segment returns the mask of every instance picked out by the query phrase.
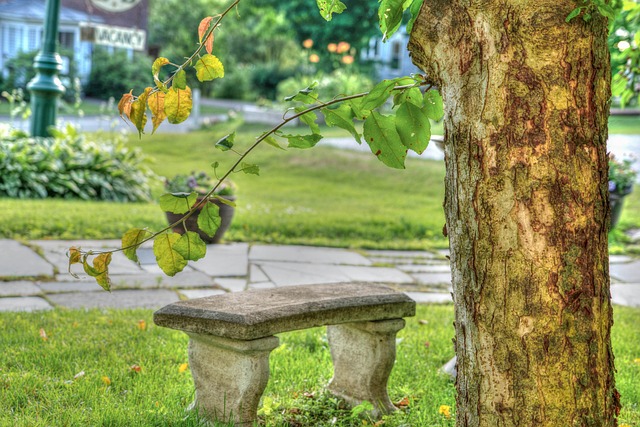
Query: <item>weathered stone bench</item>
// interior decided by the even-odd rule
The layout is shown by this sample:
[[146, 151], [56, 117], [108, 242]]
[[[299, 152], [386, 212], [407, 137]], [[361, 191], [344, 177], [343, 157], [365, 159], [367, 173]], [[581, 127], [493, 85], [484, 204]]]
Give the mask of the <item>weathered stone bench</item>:
[[196, 389], [195, 405], [208, 420], [233, 421], [238, 424], [250, 424], [256, 420], [258, 404], [269, 378], [269, 353], [279, 345], [278, 333], [326, 325], [334, 371], [328, 390], [351, 405], [357, 405], [366, 400], [374, 405], [373, 417], [395, 410], [387, 394], [387, 382], [395, 360], [395, 336], [406, 325], [402, 317], [415, 316], [415, 302], [406, 295], [383, 285], [364, 283], [339, 283], [335, 284], [297, 286], [232, 293], [172, 303], [154, 313], [154, 322], [158, 325], [183, 331], [190, 336], [189, 361]]

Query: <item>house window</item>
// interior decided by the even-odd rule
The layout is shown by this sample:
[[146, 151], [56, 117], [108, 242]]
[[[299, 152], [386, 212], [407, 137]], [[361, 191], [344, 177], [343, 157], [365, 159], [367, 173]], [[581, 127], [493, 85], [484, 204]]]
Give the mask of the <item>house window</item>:
[[400, 62], [402, 47], [400, 42], [394, 42], [392, 45], [391, 59], [390, 66], [391, 69], [398, 70], [402, 67]]
[[24, 50], [23, 41], [23, 29], [18, 27], [8, 26], [7, 31], [7, 37], [4, 51], [6, 55], [10, 58], [14, 57], [20, 52]]
[[74, 45], [75, 35], [73, 32], [59, 32], [59, 37], [60, 47], [63, 49], [73, 50], [74, 49]]
[[28, 40], [27, 51], [33, 51], [39, 49], [41, 44], [42, 34], [42, 30], [37, 28], [30, 28], [28, 31]]

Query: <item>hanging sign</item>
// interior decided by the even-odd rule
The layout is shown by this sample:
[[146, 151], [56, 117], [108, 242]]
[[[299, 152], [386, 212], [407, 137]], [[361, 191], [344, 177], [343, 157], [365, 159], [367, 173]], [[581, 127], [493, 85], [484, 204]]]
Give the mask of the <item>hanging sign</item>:
[[83, 23], [81, 26], [81, 39], [85, 41], [89, 41], [99, 45], [126, 48], [136, 50], [145, 50], [146, 34], [145, 30], [91, 23]]
[[93, 5], [98, 8], [108, 12], [124, 12], [136, 6], [142, 0], [89, 0]]

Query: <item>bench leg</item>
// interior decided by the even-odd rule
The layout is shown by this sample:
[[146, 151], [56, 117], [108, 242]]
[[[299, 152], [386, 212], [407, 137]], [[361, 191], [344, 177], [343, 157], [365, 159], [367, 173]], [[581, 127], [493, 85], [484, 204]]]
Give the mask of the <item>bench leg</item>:
[[249, 341], [227, 339], [206, 335], [190, 333], [189, 352], [189, 361], [196, 392], [193, 405], [205, 418], [211, 421], [234, 422], [240, 425], [251, 425], [257, 418], [257, 411], [260, 399], [268, 382], [269, 372], [269, 353], [279, 345], [279, 339], [273, 336]]
[[405, 322], [402, 318], [390, 320], [371, 322], [362, 322], [328, 326], [327, 331], [331, 354], [334, 366], [334, 375], [328, 386], [328, 390], [336, 396], [345, 400], [348, 404], [355, 406], [366, 400], [375, 406], [371, 415], [375, 417], [391, 412], [397, 409], [392, 403], [387, 392], [387, 382], [395, 361], [396, 333], [404, 327]]

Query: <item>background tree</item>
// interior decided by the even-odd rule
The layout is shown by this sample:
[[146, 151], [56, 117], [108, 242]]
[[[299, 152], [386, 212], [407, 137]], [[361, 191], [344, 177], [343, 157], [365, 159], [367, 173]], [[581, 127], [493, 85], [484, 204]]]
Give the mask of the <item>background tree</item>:
[[607, 21], [598, 11], [595, 3], [602, 4], [601, 12], [610, 13], [602, 1], [591, 3], [567, 24], [565, 20], [576, 7], [575, 1], [542, 0], [535, 2], [492, 0], [482, 2], [425, 0], [413, 30], [409, 47], [416, 64], [439, 86], [445, 102], [446, 230], [449, 234], [456, 310], [457, 398], [457, 426], [614, 426], [619, 404], [614, 384], [614, 365], [610, 340], [611, 314], [608, 267], [607, 122], [611, 80], [607, 42]]

